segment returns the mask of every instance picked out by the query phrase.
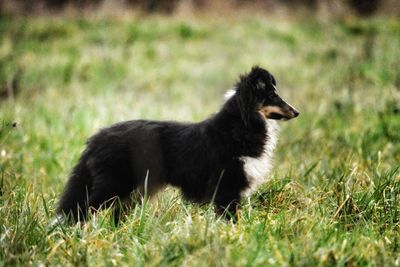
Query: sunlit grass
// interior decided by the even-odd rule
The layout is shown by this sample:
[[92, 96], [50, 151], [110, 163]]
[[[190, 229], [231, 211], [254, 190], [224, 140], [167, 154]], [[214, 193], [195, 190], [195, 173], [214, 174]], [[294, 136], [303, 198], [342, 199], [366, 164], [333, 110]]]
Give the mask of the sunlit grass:
[[[250, 17], [240, 16], [227, 20], [206, 17], [189, 19], [164, 17], [87, 19], [67, 18], [0, 18], [0, 260], [3, 265], [27, 264], [64, 265], [196, 265], [254, 266], [277, 265], [311, 266], [400, 265], [400, 59], [400, 23], [397, 19], [377, 18], [365, 21], [353, 20], [324, 23], [319, 21], [271, 19], [258, 16]], [[256, 63], [270, 70], [276, 77], [281, 95], [302, 112], [299, 118], [283, 124], [272, 179], [250, 198], [243, 200], [238, 223], [234, 224], [217, 217], [209, 206], [198, 206], [184, 201], [176, 190], [169, 189], [144, 205], [137, 205], [119, 226], [113, 226], [111, 210], [99, 213], [83, 226], [52, 224], [56, 203], [70, 170], [83, 148], [85, 140], [99, 129], [117, 121], [142, 118], [164, 120], [200, 121], [218, 109], [223, 100], [223, 94], [236, 80], [239, 74], [248, 71]]]

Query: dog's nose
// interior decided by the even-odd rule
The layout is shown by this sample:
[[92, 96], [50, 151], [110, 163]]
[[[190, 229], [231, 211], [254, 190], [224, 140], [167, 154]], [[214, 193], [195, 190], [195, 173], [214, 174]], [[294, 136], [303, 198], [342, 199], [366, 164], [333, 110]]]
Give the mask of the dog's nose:
[[297, 117], [299, 114], [300, 113], [296, 110], [292, 111], [294, 112], [294, 117]]

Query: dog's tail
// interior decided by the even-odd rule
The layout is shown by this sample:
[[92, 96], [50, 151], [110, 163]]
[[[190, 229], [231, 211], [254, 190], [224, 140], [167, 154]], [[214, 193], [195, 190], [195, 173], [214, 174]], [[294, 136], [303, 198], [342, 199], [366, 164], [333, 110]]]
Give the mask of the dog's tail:
[[81, 221], [85, 220], [87, 214], [88, 204], [88, 198], [89, 192], [91, 185], [91, 177], [90, 172], [87, 166], [88, 155], [88, 151], [85, 151], [81, 156], [77, 164], [74, 168], [70, 176], [63, 193], [58, 205], [57, 212], [60, 215], [66, 216], [67, 220], [74, 222]]

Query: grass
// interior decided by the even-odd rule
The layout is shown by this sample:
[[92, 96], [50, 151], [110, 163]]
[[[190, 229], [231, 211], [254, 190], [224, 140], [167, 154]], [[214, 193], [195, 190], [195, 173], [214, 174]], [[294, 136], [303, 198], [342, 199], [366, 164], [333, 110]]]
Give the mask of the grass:
[[[57, 17], [17, 18], [2, 16], [0, 21], [0, 265], [101, 265], [158, 266], [162, 265], [231, 266], [400, 266], [400, 20], [391, 18], [352, 19], [324, 22], [313, 19], [290, 20], [241, 15], [227, 20], [200, 16], [192, 19], [159, 17], [133, 18], [79, 18]], [[219, 109], [224, 91], [232, 85], [239, 74], [248, 71], [253, 64], [261, 64], [276, 76], [280, 93], [301, 112], [300, 118], [280, 124], [282, 129], [271, 179], [249, 198], [243, 200], [239, 221], [235, 224], [217, 218], [209, 206], [200, 207], [184, 201], [176, 190], [169, 189], [144, 205], [137, 205], [119, 227], [113, 225], [110, 211], [99, 213], [83, 226], [69, 226], [51, 223], [58, 198], [71, 168], [82, 150], [86, 139], [100, 128], [118, 121], [141, 118], [199, 121]]]

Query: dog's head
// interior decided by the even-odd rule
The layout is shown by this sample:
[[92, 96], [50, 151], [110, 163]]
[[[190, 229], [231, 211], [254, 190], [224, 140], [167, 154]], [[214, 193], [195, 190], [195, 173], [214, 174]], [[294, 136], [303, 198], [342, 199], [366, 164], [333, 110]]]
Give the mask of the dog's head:
[[276, 82], [273, 76], [266, 70], [257, 66], [252, 68], [251, 72], [244, 76], [242, 76], [240, 81], [237, 85], [237, 92], [243, 111], [247, 113], [256, 111], [262, 114], [265, 119], [284, 120], [288, 120], [296, 117], [300, 114], [296, 109], [286, 102], [277, 94], [276, 87]]

